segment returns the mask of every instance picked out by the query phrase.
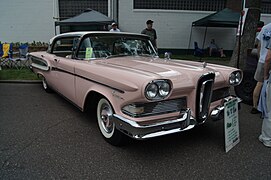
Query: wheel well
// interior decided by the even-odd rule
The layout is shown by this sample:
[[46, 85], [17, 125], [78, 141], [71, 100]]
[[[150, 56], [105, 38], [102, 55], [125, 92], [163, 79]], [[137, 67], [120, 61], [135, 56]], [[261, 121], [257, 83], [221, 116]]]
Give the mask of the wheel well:
[[40, 78], [44, 77], [41, 73], [37, 73], [37, 77]]
[[103, 95], [97, 92], [93, 91], [89, 92], [86, 98], [84, 105], [84, 112], [87, 112], [96, 113], [96, 108], [99, 101], [102, 97], [104, 97]]

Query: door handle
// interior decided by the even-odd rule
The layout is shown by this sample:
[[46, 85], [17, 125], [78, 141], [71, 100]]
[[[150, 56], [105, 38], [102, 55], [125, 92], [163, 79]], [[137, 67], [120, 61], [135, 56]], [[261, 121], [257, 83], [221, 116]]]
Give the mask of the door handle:
[[54, 59], [55, 62], [59, 62], [59, 60], [58, 59]]

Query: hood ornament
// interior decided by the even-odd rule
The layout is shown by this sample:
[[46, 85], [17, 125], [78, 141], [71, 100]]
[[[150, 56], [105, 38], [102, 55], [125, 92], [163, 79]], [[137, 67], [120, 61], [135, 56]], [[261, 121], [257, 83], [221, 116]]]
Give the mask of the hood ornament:
[[206, 62], [203, 62], [202, 66], [204, 67], [202, 68], [206, 68], [207, 64]]

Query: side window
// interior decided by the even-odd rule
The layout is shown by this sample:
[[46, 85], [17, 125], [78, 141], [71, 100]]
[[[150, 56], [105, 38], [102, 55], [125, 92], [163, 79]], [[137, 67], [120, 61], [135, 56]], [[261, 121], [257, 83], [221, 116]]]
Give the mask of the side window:
[[71, 37], [69, 38], [65, 38], [59, 39], [56, 41], [55, 42], [52, 49], [52, 54], [55, 54], [56, 56], [69, 58], [71, 57], [74, 45], [74, 42], [79, 38]]

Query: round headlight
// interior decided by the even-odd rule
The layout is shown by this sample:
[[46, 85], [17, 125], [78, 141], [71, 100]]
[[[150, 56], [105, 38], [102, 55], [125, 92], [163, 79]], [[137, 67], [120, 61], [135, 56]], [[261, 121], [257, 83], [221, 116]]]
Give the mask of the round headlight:
[[242, 77], [241, 72], [237, 71], [232, 73], [231, 72], [229, 79], [230, 86], [231, 85], [236, 85], [240, 84]]
[[235, 74], [234, 73], [230, 74], [229, 81], [229, 82], [231, 85], [235, 84]]
[[148, 99], [152, 99], [156, 97], [158, 93], [158, 86], [156, 84], [152, 83], [150, 84], [146, 87], [146, 96]]
[[242, 76], [241, 78], [241, 73], [239, 72], [237, 72], [235, 76], [235, 80], [236, 84], [239, 84], [241, 82]]
[[163, 82], [159, 87], [159, 95], [162, 97], [166, 97], [170, 92], [170, 86], [167, 82]]

